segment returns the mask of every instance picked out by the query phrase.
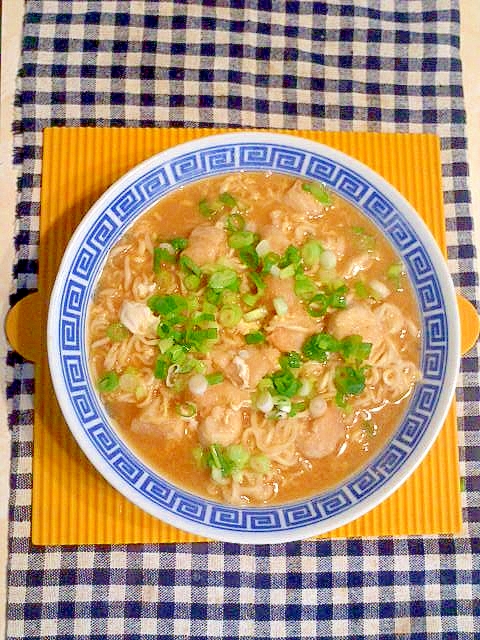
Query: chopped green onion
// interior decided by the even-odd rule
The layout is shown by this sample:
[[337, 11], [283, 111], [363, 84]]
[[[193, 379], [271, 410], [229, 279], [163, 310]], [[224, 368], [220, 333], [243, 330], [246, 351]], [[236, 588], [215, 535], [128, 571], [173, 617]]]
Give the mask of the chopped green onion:
[[363, 392], [365, 385], [365, 366], [359, 369], [348, 366], [337, 366], [335, 370], [334, 379], [334, 384], [337, 390], [336, 403], [339, 407], [345, 408], [345, 396], [358, 395]]
[[200, 287], [201, 281], [200, 277], [193, 273], [190, 273], [185, 275], [183, 279], [183, 283], [185, 287], [188, 291], [195, 291]]
[[202, 199], [198, 204], [200, 214], [204, 217], [209, 218], [214, 214], [214, 211], [209, 204], [207, 199]]
[[268, 274], [271, 270], [274, 265], [277, 265], [280, 260], [280, 256], [274, 252], [269, 252], [263, 256], [262, 261], [262, 274]]
[[286, 301], [285, 301], [283, 297], [277, 297], [273, 299], [273, 304], [276, 314], [280, 316], [286, 315], [288, 311], [288, 305]]
[[297, 394], [301, 386], [301, 382], [297, 379], [291, 371], [287, 369], [282, 369], [282, 370], [274, 372], [270, 377], [273, 383], [275, 390], [282, 396], [290, 398]]
[[155, 296], [150, 297], [147, 301], [148, 306], [153, 313], [163, 316], [170, 316], [173, 314], [179, 314], [187, 309], [188, 306], [186, 300], [181, 296], [174, 294], [169, 294], [171, 295]]
[[326, 314], [329, 304], [328, 306], [329, 301], [327, 296], [322, 293], [316, 295], [308, 302], [307, 306], [307, 310], [310, 316], [315, 317], [322, 317]]
[[263, 454], [258, 454], [260, 455], [251, 456], [249, 463], [250, 467], [255, 473], [264, 474], [269, 473], [271, 466], [270, 460], [267, 456]]
[[369, 297], [370, 293], [368, 286], [362, 281], [361, 280], [356, 282], [355, 281], [354, 288], [356, 296], [360, 299], [366, 299]]
[[240, 321], [242, 317], [242, 311], [240, 305], [224, 305], [220, 310], [218, 318], [220, 323], [224, 326], [230, 328], [236, 326]]
[[259, 344], [264, 343], [266, 339], [264, 334], [262, 332], [258, 331], [257, 332], [253, 332], [245, 335], [245, 342], [250, 345]]
[[405, 275], [405, 271], [402, 263], [393, 263], [388, 267], [386, 275], [394, 284], [394, 285], [397, 290], [400, 289], [400, 285], [401, 277]]
[[298, 265], [301, 260], [301, 255], [299, 249], [293, 245], [289, 245], [286, 250], [279, 263], [279, 268], [282, 269], [290, 265]]
[[252, 307], [256, 305], [258, 301], [259, 297], [258, 294], [254, 294], [248, 293], [242, 297], [242, 299], [245, 303], [247, 306]]
[[168, 371], [170, 364], [166, 355], [166, 354], [157, 358], [154, 368], [154, 378], [164, 380], [167, 378]]
[[280, 268], [279, 275], [280, 279], [286, 279], [294, 276], [295, 274], [295, 264], [291, 264], [287, 266], [281, 269]]
[[283, 369], [287, 367], [294, 368], [300, 368], [302, 364], [302, 358], [300, 353], [293, 351], [292, 352], [288, 352], [283, 355], [279, 358], [279, 363], [282, 368]]
[[310, 268], [316, 267], [319, 263], [320, 256], [323, 252], [323, 248], [319, 242], [315, 240], [308, 240], [303, 246], [301, 250], [302, 258], [306, 266]]
[[155, 273], [159, 273], [162, 268], [162, 264], [175, 262], [175, 254], [170, 253], [168, 250], [162, 247], [155, 247], [153, 251], [153, 269]]
[[272, 396], [269, 391], [265, 390], [260, 392], [256, 399], [255, 405], [258, 410], [265, 414], [270, 413], [274, 407], [274, 402]]
[[318, 291], [317, 287], [315, 283], [312, 279], [307, 276], [303, 275], [297, 275], [295, 278], [294, 290], [297, 296], [303, 300], [308, 300], [312, 298]]
[[179, 264], [184, 271], [192, 273], [201, 278], [202, 272], [199, 266], [195, 264], [195, 263], [189, 256], [183, 255], [180, 257]]
[[229, 476], [232, 472], [235, 465], [225, 454], [224, 448], [217, 444], [212, 444], [209, 448], [206, 457], [207, 464], [212, 470], [217, 469], [223, 477]]
[[323, 269], [330, 270], [335, 269], [337, 262], [337, 256], [332, 250], [326, 250], [322, 252], [319, 258], [319, 264]]
[[224, 381], [224, 377], [222, 373], [218, 372], [213, 372], [215, 373], [207, 374], [205, 377], [207, 381], [207, 382], [210, 386], [214, 385], [219, 384]]
[[252, 245], [248, 245], [250, 246], [242, 247], [239, 251], [239, 257], [242, 262], [243, 263], [250, 268], [254, 270], [258, 268], [260, 260], [258, 255], [255, 249]]
[[344, 338], [339, 342], [338, 349], [342, 357], [346, 363], [359, 363], [366, 359], [370, 354], [372, 347], [372, 343], [364, 342], [361, 336], [354, 334]]
[[208, 281], [208, 287], [215, 290], [221, 290], [229, 288], [232, 289], [238, 289], [239, 281], [237, 273], [233, 269], [227, 268], [223, 268], [212, 273]]
[[267, 254], [271, 252], [270, 244], [269, 244], [268, 240], [264, 239], [257, 244], [256, 249], [257, 252], [260, 257], [260, 258], [264, 258]]
[[319, 362], [325, 362], [329, 353], [338, 351], [339, 345], [339, 341], [331, 335], [326, 333], [318, 333], [309, 337], [305, 342], [302, 348], [302, 352], [305, 357], [310, 360], [315, 360]]
[[228, 241], [228, 245], [232, 248], [236, 249], [240, 249], [252, 245], [255, 241], [257, 237], [256, 234], [250, 231], [236, 231], [229, 236]]
[[376, 245], [375, 237], [368, 233], [363, 227], [359, 226], [353, 226], [351, 229], [355, 236], [356, 242], [359, 248], [370, 252], [374, 250]]
[[206, 457], [204, 450], [199, 446], [195, 447], [192, 451], [192, 456], [195, 462], [199, 468], [204, 468], [207, 466]]
[[169, 349], [173, 347], [174, 343], [174, 342], [173, 338], [169, 337], [171, 338], [166, 338], [159, 340], [158, 345], [159, 349], [162, 354], [165, 354]]
[[240, 470], [244, 468], [249, 461], [250, 455], [248, 451], [240, 444], [232, 444], [226, 447], [225, 452], [226, 457], [230, 459], [234, 466], [236, 470]]
[[310, 193], [317, 201], [326, 206], [332, 205], [332, 202], [330, 196], [327, 190], [323, 185], [316, 183], [302, 183], [302, 189], [306, 192]]
[[129, 330], [120, 322], [113, 323], [107, 328], [106, 333], [107, 337], [113, 342], [120, 342], [127, 338], [130, 334]]
[[118, 387], [119, 383], [119, 377], [117, 373], [113, 371], [108, 371], [100, 377], [97, 383], [97, 387], [100, 392], [112, 392]]
[[175, 279], [174, 274], [166, 270], [162, 270], [155, 274], [156, 278], [156, 282], [158, 286], [158, 288], [164, 291], [171, 291], [175, 286]]
[[219, 199], [222, 203], [231, 208], [233, 208], [237, 206], [237, 202], [233, 196], [229, 193], [228, 192], [224, 192], [220, 194]]
[[289, 417], [293, 417], [302, 412], [306, 410], [306, 405], [305, 401], [300, 401], [291, 404], [291, 408], [289, 413]]
[[257, 308], [252, 310], [244, 314], [244, 317], [245, 321], [250, 322], [260, 320], [264, 318], [268, 313], [267, 309], [264, 307], [259, 307]]
[[232, 213], [227, 217], [225, 225], [227, 231], [232, 232], [243, 231], [245, 227], [245, 219], [241, 214], [237, 213]]
[[177, 252], [182, 251], [188, 246], [188, 240], [184, 238], [175, 238], [169, 241], [175, 251]]
[[175, 408], [178, 415], [185, 418], [189, 418], [194, 417], [197, 411], [197, 408], [195, 404], [191, 402], [186, 402], [181, 404], [177, 404]]

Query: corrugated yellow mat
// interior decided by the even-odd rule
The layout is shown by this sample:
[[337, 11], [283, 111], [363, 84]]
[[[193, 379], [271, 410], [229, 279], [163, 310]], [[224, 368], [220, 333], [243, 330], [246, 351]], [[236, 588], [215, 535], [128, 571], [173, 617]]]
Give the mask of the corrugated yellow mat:
[[[163, 523], [140, 510], [107, 484], [86, 459], [71, 435], [60, 413], [49, 378], [44, 332], [48, 298], [63, 251], [72, 233], [88, 209], [117, 178], [146, 158], [175, 144], [225, 130], [177, 129], [132, 129], [54, 128], [44, 130], [43, 163], [40, 228], [39, 293], [24, 304], [17, 331], [26, 348], [37, 361], [36, 368], [33, 479], [32, 543], [41, 545], [191, 541], [200, 539]], [[455, 410], [453, 406], [438, 439], [422, 464], [409, 480], [390, 498], [362, 518], [329, 534], [333, 537], [442, 533], [458, 532], [461, 527], [461, 515]], [[407, 198], [428, 224], [445, 253], [445, 238], [438, 139], [432, 135], [301, 132], [286, 131], [330, 145], [362, 161], [381, 174]], [[38, 345], [38, 335], [28, 335], [28, 323], [22, 326], [21, 317], [31, 317], [30, 313], [41, 313], [43, 320], [42, 344]]]

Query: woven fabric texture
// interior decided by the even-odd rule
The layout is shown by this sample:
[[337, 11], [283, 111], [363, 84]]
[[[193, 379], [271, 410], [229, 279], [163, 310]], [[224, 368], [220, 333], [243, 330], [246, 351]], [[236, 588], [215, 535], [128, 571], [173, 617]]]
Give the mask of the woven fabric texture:
[[[440, 135], [449, 265], [457, 290], [478, 305], [479, 299], [468, 192], [459, 39], [459, 14], [457, 0], [255, 1], [165, 1], [27, 0], [26, 5], [16, 107], [14, 160], [19, 169], [12, 303], [36, 287], [41, 173], [42, 130], [48, 126], [221, 126], [397, 132], [431, 132]], [[12, 446], [7, 638], [262, 638], [359, 638], [451, 640], [479, 637], [480, 528], [479, 417], [479, 353], [473, 349], [463, 360], [457, 395], [462, 473], [465, 477], [464, 510], [465, 532], [454, 539], [438, 537], [320, 541], [256, 547], [217, 543], [201, 544], [60, 548], [34, 548], [30, 545], [33, 367], [15, 354], [8, 354], [8, 389]]]

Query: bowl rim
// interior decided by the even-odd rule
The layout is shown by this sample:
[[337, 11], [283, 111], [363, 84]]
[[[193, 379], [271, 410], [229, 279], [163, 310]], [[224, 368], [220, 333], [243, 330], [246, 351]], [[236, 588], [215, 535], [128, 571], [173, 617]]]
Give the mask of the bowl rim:
[[[445, 259], [426, 224], [405, 197], [379, 174], [365, 164], [334, 148], [301, 136], [274, 132], [242, 131], [208, 135], [171, 147], [152, 156], [131, 169], [110, 186], [88, 211], [73, 234], [64, 253], [50, 298], [47, 327], [47, 345], [49, 366], [54, 389], [62, 412], [70, 431], [89, 460], [110, 484], [128, 499], [148, 513], [174, 526], [194, 534], [223, 541], [259, 544], [285, 542], [303, 539], [329, 532], [358, 518], [382, 502], [402, 484], [422, 461], [438, 435], [454, 395], [460, 359], [460, 327], [454, 287]], [[378, 190], [410, 226], [417, 241], [421, 239], [434, 268], [444, 303], [442, 308], [447, 324], [446, 358], [439, 398], [424, 434], [405, 461], [380, 490], [367, 495], [351, 507], [318, 521], [284, 529], [272, 530], [248, 530], [229, 527], [223, 529], [181, 516], [149, 501], [112, 469], [88, 437], [74, 410], [65, 377], [55, 373], [63, 368], [60, 358], [59, 326], [61, 318], [60, 303], [65, 292], [65, 277], [75, 258], [82, 242], [100, 215], [126, 187], [134, 185], [139, 178], [149, 175], [161, 166], [172, 166], [173, 162], [189, 153], [196, 154], [215, 148], [232, 146], [236, 149], [251, 144], [266, 148], [273, 145], [290, 150], [297, 150], [328, 159], [338, 167], [343, 167], [366, 180]], [[103, 257], [92, 280], [97, 281], [111, 247], [133, 222], [158, 201], [180, 186], [177, 181], [169, 191], [148, 204], [121, 228], [121, 232], [102, 253]], [[266, 514], [281, 509], [284, 505], [270, 505], [266, 507], [232, 507], [242, 521], [252, 511], [259, 520]], [[219, 503], [195, 496], [195, 500], [217, 508]], [[185, 178], [185, 184], [208, 177], [203, 174], [192, 179]], [[298, 505], [310, 503], [312, 499], [304, 499], [287, 504]], [[284, 172], [293, 175], [292, 167], [286, 166]], [[168, 485], [177, 488], [172, 482], [163, 480]], [[218, 173], [230, 173], [236, 169], [230, 169]], [[416, 298], [418, 292], [411, 282]], [[386, 448], [387, 442], [380, 451]]]

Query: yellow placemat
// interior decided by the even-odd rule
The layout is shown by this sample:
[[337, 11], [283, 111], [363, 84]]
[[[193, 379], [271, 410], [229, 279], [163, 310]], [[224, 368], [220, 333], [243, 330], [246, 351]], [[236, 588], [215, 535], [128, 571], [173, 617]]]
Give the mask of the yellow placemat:
[[[36, 366], [33, 479], [32, 543], [41, 545], [106, 543], [167, 542], [197, 541], [201, 539], [172, 527], [144, 513], [111, 487], [96, 471], [83, 454], [71, 435], [60, 413], [49, 378], [44, 332], [38, 350], [38, 335], [29, 337]], [[28, 305], [45, 320], [48, 299], [62, 254], [73, 231], [89, 208], [116, 179], [144, 159], [175, 144], [225, 130], [201, 129], [139, 129], [53, 128], [44, 130], [40, 229], [39, 294], [27, 302], [21, 316], [30, 317]], [[370, 536], [459, 532], [461, 525], [458, 456], [455, 409], [453, 405], [440, 435], [422, 464], [406, 483], [386, 501], [355, 522], [331, 532], [330, 537]], [[324, 143], [355, 157], [381, 174], [405, 196], [425, 220], [445, 254], [445, 237], [438, 138], [428, 134], [403, 134], [296, 132], [284, 131]]]

